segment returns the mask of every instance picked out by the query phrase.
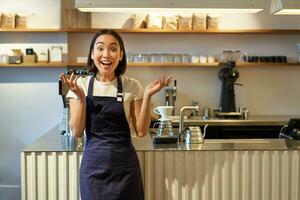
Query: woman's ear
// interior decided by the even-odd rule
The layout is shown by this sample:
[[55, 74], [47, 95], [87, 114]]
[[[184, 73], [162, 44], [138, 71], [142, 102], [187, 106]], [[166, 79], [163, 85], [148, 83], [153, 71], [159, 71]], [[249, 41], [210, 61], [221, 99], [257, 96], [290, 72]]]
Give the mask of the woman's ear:
[[122, 50], [120, 53], [120, 57], [119, 61], [122, 61], [124, 54], [124, 52]]
[[91, 59], [94, 60], [94, 52], [92, 48], [91, 53]]

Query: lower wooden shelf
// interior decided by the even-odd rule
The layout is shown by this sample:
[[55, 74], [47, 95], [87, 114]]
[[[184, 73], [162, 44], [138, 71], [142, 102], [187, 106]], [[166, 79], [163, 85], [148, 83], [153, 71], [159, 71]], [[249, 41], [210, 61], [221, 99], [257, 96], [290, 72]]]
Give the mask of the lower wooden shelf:
[[[221, 64], [217, 62], [213, 63], [152, 63], [148, 62], [150, 63], [128, 63], [128, 67], [220, 67], [225, 66], [225, 64]], [[15, 68], [30, 67], [52, 68], [78, 67], [86, 67], [86, 63], [76, 63], [68, 62], [66, 63], [33, 63], [11, 64], [0, 64], [0, 68], [11, 67]], [[294, 67], [300, 66], [300, 63], [296, 62], [288, 63], [265, 63], [261, 62], [253, 63], [239, 62], [235, 65], [238, 67], [270, 67], [291, 66], [296, 66]]]

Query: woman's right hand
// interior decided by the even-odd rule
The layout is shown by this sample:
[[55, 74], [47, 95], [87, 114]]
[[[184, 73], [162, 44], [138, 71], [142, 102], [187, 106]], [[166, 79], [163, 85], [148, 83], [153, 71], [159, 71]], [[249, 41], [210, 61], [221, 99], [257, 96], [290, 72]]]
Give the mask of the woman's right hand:
[[63, 72], [61, 75], [60, 73], [60, 78], [63, 82], [63, 83], [67, 85], [70, 90], [76, 94], [79, 100], [83, 100], [85, 99], [85, 95], [84, 91], [82, 87], [78, 86], [77, 81], [77, 80], [79, 76], [75, 75], [74, 74], [73, 72], [70, 76], [70, 78], [67, 78], [65, 74]]

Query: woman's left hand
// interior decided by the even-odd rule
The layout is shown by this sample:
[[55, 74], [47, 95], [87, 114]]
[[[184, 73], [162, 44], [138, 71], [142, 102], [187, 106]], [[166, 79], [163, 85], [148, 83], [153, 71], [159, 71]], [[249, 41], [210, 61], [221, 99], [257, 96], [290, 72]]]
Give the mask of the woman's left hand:
[[150, 97], [161, 90], [164, 87], [169, 85], [169, 84], [172, 80], [172, 76], [165, 77], [167, 76], [163, 75], [161, 76], [156, 80], [148, 84], [145, 89], [145, 95], [149, 95]]

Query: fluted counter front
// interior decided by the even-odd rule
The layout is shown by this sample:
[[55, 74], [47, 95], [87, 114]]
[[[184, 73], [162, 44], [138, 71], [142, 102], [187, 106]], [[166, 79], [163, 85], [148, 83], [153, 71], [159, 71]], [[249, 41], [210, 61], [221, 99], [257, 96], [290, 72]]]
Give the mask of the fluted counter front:
[[[146, 200], [202, 200], [210, 199], [217, 200], [222, 199], [226, 200], [255, 199], [289, 199], [296, 200], [300, 199], [299, 185], [300, 181], [300, 141], [277, 139], [253, 139], [219, 140], [207, 139], [204, 144], [187, 145], [182, 143], [166, 145], [153, 145], [150, 136], [142, 138], [131, 138], [139, 157], [144, 183]], [[62, 136], [57, 126], [21, 152], [22, 200], [75, 200], [80, 199], [78, 174], [82, 153], [82, 147], [79, 141], [67, 136]]]

